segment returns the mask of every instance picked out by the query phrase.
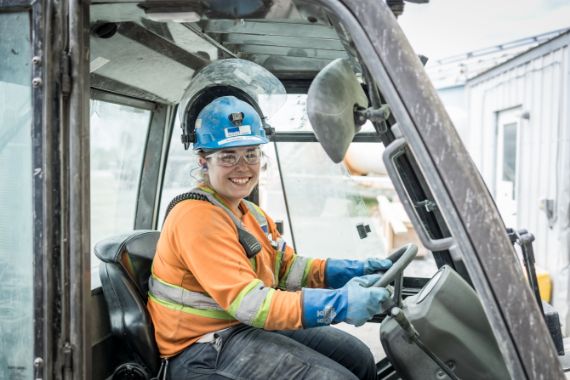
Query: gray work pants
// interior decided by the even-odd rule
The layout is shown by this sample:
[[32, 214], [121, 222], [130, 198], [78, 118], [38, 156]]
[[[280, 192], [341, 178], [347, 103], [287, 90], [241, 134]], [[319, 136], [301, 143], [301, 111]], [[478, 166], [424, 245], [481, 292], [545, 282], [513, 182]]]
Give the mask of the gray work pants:
[[246, 380], [289, 379], [323, 380], [350, 379], [376, 379], [376, 368], [372, 354], [367, 346], [355, 337], [343, 331], [330, 327], [322, 327], [291, 331], [268, 331], [244, 325], [240, 325], [217, 334], [215, 342], [193, 344], [168, 362], [167, 379], [177, 380], [196, 379], [241, 379]]

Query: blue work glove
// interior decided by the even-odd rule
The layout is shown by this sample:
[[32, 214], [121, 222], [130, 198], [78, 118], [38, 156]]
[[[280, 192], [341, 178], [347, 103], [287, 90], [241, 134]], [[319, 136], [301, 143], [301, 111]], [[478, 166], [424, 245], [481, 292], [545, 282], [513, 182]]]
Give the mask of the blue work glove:
[[373, 274], [351, 279], [346, 285], [339, 289], [334, 290], [326, 289], [303, 288], [302, 309], [303, 327], [306, 328], [327, 325], [341, 322], [345, 322], [355, 326], [361, 326], [375, 315], [383, 311], [385, 302], [390, 299], [390, 292], [384, 288], [378, 287], [370, 287], [381, 278], [381, 274]]
[[352, 278], [385, 271], [391, 267], [392, 263], [389, 259], [369, 258], [365, 260], [353, 260], [327, 259], [325, 267], [325, 286], [333, 289], [337, 289], [345, 285]]

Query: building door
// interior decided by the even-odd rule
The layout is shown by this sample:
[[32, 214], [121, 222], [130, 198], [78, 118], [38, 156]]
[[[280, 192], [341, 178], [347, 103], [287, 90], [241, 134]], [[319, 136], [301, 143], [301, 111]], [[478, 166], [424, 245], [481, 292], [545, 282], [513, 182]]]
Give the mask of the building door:
[[520, 133], [519, 129], [520, 121], [520, 109], [512, 109], [498, 112], [497, 126], [496, 162], [495, 173], [495, 199], [500, 212], [507, 227], [517, 227], [517, 211], [518, 159]]

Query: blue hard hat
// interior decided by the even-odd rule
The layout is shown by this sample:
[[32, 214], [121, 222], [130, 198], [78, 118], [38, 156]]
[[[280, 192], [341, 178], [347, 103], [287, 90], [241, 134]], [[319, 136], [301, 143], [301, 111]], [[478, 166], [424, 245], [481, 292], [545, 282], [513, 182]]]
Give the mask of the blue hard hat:
[[266, 136], [260, 116], [250, 104], [233, 96], [223, 96], [214, 100], [203, 108], [198, 115], [195, 124], [195, 141], [193, 145], [194, 150], [205, 149], [203, 150], [220, 149], [231, 147], [250, 146], [264, 144], [269, 142]]

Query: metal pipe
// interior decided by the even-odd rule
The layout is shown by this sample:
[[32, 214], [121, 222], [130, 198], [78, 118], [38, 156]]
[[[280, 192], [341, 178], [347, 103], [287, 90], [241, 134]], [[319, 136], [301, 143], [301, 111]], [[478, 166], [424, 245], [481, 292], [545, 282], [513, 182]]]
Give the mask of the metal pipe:
[[292, 244], [295, 251], [297, 251], [296, 243], [295, 241], [293, 227], [291, 220], [289, 205], [284, 182], [283, 177], [282, 169], [280, 161], [278, 149], [278, 145], [276, 141], [274, 141], [274, 145], [276, 156], [276, 158], [281, 185], [282, 187], [284, 200], [286, 211], [291, 233]]
[[239, 58], [237, 55], [225, 47], [217, 41], [210, 36], [200, 30], [197, 29], [194, 24], [188, 23], [182, 23], [183, 27], [184, 26], [197, 35], [217, 48], [230, 56], [234, 58]]
[[72, 378], [77, 379], [91, 379], [91, 356], [89, 318], [88, 312], [90, 299], [90, 174], [89, 85], [89, 62], [88, 58], [89, 36], [89, 3], [79, 0], [69, 0], [67, 10], [69, 23], [68, 30], [70, 73], [70, 91], [69, 100], [63, 112], [69, 116], [69, 145], [69, 251], [64, 253], [69, 256], [69, 299], [70, 305], [69, 344], [64, 354], [64, 364], [70, 359]]

